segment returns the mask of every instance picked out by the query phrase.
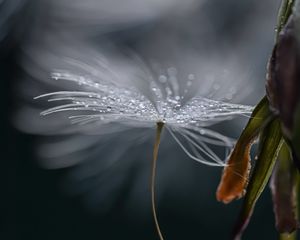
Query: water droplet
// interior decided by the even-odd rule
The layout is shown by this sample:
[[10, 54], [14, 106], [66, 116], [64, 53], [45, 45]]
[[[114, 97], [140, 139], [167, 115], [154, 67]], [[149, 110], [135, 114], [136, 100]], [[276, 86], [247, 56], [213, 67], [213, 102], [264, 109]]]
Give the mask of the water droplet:
[[143, 103], [140, 103], [139, 106], [140, 108], [144, 108], [145, 107]]
[[165, 88], [165, 89], [168, 96], [172, 95], [172, 90], [168, 87]]
[[167, 77], [164, 75], [160, 75], [159, 77], [159, 81], [162, 83], [166, 83], [167, 81]]

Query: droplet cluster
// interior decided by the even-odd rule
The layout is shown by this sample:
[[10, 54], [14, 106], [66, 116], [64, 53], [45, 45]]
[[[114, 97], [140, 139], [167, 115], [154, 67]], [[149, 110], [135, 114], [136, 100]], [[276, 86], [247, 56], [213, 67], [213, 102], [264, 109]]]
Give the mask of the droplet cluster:
[[[220, 101], [211, 100], [200, 96], [195, 96], [187, 101], [183, 105], [183, 100], [196, 79], [195, 74], [188, 74], [184, 90], [181, 91], [177, 76], [177, 68], [171, 67], [166, 70], [166, 74], [161, 74], [155, 79], [149, 80], [149, 91], [151, 98], [146, 97], [138, 88], [134, 86], [125, 87], [115, 82], [103, 81], [94, 77], [86, 76], [81, 76], [65, 71], [57, 71], [51, 75], [54, 80], [61, 80], [74, 82], [78, 84], [80, 90], [76, 91], [62, 91], [45, 94], [38, 97], [49, 97], [48, 102], [60, 101], [60, 105], [53, 107], [42, 112], [42, 116], [56, 112], [67, 111], [73, 112], [70, 117], [73, 123], [79, 123], [83, 124], [95, 121], [100, 121], [104, 123], [117, 121], [125, 124], [129, 124], [135, 126], [151, 126], [154, 124], [148, 124], [162, 121], [171, 125], [187, 125], [194, 124], [198, 126], [207, 126], [239, 114], [248, 114], [252, 111], [252, 107], [248, 106], [227, 103]], [[229, 94], [235, 93], [233, 89]], [[75, 111], [80, 114], [74, 114]]]

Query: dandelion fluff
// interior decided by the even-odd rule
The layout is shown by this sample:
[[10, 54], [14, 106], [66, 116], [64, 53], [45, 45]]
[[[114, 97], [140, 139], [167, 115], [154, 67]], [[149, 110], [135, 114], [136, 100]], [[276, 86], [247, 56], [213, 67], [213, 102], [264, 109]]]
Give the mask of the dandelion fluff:
[[[28, 93], [23, 96], [29, 96], [28, 101], [35, 97], [34, 103], [36, 108], [23, 108], [22, 117], [17, 118], [17, 125], [24, 129], [38, 134], [52, 136], [42, 146], [38, 152], [47, 167], [58, 168], [79, 165], [78, 175], [72, 173], [73, 179], [84, 184], [75, 191], [89, 192], [92, 188], [101, 183], [125, 162], [120, 161], [129, 151], [133, 153], [140, 144], [149, 142], [156, 127], [162, 126], [157, 135], [168, 134], [183, 152], [192, 159], [205, 165], [222, 167], [226, 164], [224, 160], [233, 144], [233, 140], [208, 128], [212, 125], [231, 119], [236, 116], [246, 116], [252, 111], [252, 107], [221, 101], [202, 94], [199, 82], [205, 82], [198, 75], [190, 73], [182, 77], [179, 68], [171, 66], [162, 71], [144, 62], [139, 56], [132, 54], [122, 55], [112, 48], [108, 50], [97, 48], [83, 42], [70, 41], [66, 44], [62, 44], [51, 38], [46, 40], [46, 44], [55, 45], [55, 48], [47, 48], [41, 43], [33, 48], [26, 48], [23, 66], [30, 77], [39, 80], [36, 88], [21, 88]], [[155, 184], [154, 179], [160, 138], [156, 138], [153, 156], [152, 179], [152, 188]], [[158, 231], [161, 235], [155, 210], [154, 190], [152, 190], [152, 206]], [[119, 147], [117, 153], [102, 153], [112, 144]], [[220, 157], [213, 151], [217, 147], [224, 149], [224, 156]], [[104, 188], [100, 198], [104, 198], [114, 190]], [[118, 178], [113, 180], [121, 184], [125, 172], [118, 172]], [[101, 155], [101, 161], [86, 162], [91, 158]], [[85, 184], [85, 179], [95, 179], [94, 183]], [[32, 115], [42, 114], [42, 117], [32, 118]], [[163, 133], [163, 129], [168, 130]]]
[[[50, 103], [56, 105], [41, 112], [42, 117], [63, 112], [68, 114], [69, 121], [78, 126], [91, 125], [95, 128], [100, 128], [109, 124], [118, 124], [129, 129], [142, 128], [153, 128], [157, 125], [157, 132], [154, 146], [151, 184], [152, 208], [155, 223], [160, 239], [163, 239], [156, 212], [155, 201], [155, 181], [156, 163], [162, 130], [165, 125], [171, 135], [186, 154], [192, 159], [209, 166], [225, 166], [224, 162], [210, 149], [206, 143], [221, 145], [228, 149], [233, 143], [226, 137], [212, 131], [206, 132], [205, 127], [233, 118], [234, 116], [250, 114], [253, 108], [248, 106], [223, 102], [206, 98], [196, 94], [186, 100], [184, 95], [180, 95], [179, 86], [175, 68], [169, 69], [168, 76], [158, 78], [144, 71], [144, 78], [127, 79], [126, 84], [122, 81], [122, 76], [110, 70], [110, 65], [101, 61], [96, 61], [98, 65], [94, 68], [85, 63], [78, 60], [67, 58], [66, 62], [73, 68], [85, 69], [84, 74], [75, 74], [68, 70], [56, 69], [52, 74], [53, 81], [62, 81], [77, 85], [78, 90], [68, 91], [68, 90], [46, 93], [34, 98], [38, 100], [46, 98]], [[137, 80], [146, 82], [143, 86], [148, 85], [148, 89], [140, 89], [140, 85], [134, 85]], [[188, 145], [186, 147], [176, 134], [183, 138]], [[99, 69], [106, 70], [107, 74], [99, 73]], [[197, 132], [206, 137], [197, 138]], [[187, 86], [191, 85], [191, 76], [189, 78]], [[146, 69], [144, 65], [138, 69]], [[146, 91], [147, 95], [142, 94]]]

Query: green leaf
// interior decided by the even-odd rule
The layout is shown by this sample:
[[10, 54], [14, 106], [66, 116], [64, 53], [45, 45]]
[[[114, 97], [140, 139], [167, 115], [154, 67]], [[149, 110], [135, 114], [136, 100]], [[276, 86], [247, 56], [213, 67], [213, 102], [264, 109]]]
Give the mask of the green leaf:
[[234, 230], [234, 239], [240, 239], [243, 231], [246, 227], [252, 214], [255, 204], [265, 187], [269, 179], [276, 161], [278, 153], [284, 140], [283, 139], [281, 131], [280, 124], [278, 119], [274, 119], [263, 131], [261, 136], [260, 147], [260, 151], [251, 177], [249, 183], [243, 204], [238, 221]]
[[222, 201], [226, 204], [236, 198], [240, 198], [243, 194], [248, 181], [248, 177], [250, 168], [250, 149], [252, 144], [259, 134], [259, 133], [274, 117], [269, 108], [269, 102], [265, 96], [255, 108], [246, 126], [238, 140], [227, 162], [227, 165], [224, 169], [222, 177], [216, 195], [218, 201]]
[[284, 26], [287, 22], [289, 17], [292, 13], [293, 8], [295, 0], [282, 0], [281, 6], [279, 11], [278, 18], [277, 26], [276, 30], [277, 34], [277, 39], [280, 32], [283, 28]]
[[269, 107], [269, 103], [266, 97], [263, 97], [262, 99], [257, 105], [253, 111], [249, 120], [247, 124], [240, 137], [241, 140], [238, 140], [242, 143], [244, 143], [248, 142], [248, 139], [256, 137], [262, 129], [263, 128], [270, 122], [270, 120], [274, 118], [274, 114], [270, 111]]

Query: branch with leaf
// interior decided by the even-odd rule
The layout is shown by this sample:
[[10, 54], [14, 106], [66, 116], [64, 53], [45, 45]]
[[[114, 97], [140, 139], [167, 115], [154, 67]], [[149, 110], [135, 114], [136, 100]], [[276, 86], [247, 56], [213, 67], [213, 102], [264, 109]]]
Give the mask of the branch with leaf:
[[[276, 227], [280, 234], [280, 239], [296, 239], [296, 231], [298, 227], [299, 194], [300, 148], [300, 0], [283, 0], [280, 9], [276, 31], [276, 41], [268, 65], [266, 80], [266, 95], [258, 104], [254, 110], [247, 124], [229, 157], [216, 194], [218, 200], [227, 203], [244, 196], [244, 200], [240, 214], [233, 232], [233, 239], [240, 239], [250, 219], [256, 203], [271, 177], [271, 186], [276, 222]], [[259, 138], [259, 145], [253, 170], [251, 170], [250, 151], [252, 144]]]

